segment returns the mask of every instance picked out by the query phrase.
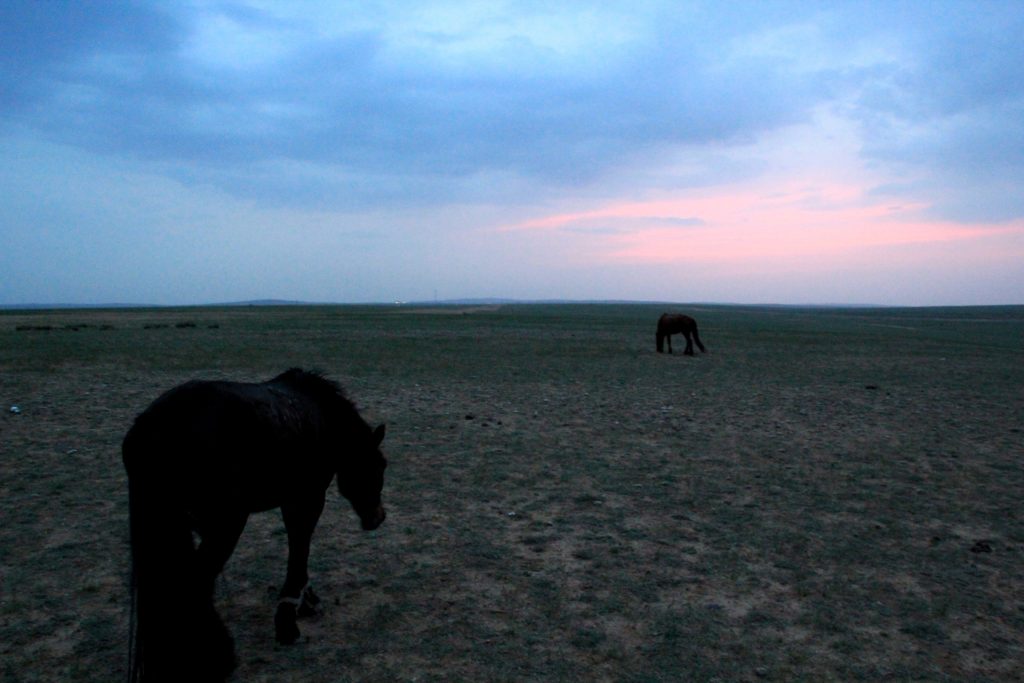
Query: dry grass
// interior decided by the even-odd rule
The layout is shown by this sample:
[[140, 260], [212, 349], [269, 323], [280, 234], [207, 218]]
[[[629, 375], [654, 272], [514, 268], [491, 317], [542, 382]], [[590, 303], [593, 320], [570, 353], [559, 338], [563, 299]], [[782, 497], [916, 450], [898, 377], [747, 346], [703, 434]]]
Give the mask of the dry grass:
[[398, 308], [191, 309], [0, 314], [0, 582], [0, 675], [4, 681], [114, 681], [124, 674], [127, 626], [127, 504], [118, 444], [133, 416], [164, 389], [196, 376], [261, 380], [291, 365], [321, 368], [344, 383], [370, 419], [388, 422], [388, 523], [367, 535], [344, 505], [329, 506], [314, 540], [312, 567], [326, 612], [302, 626], [304, 641], [287, 649], [272, 644], [274, 589], [284, 576], [285, 539], [276, 514], [255, 515], [218, 588], [218, 607], [235, 635], [242, 662], [234, 681], [323, 680], [606, 680], [610, 681], [743, 680], [1016, 680], [1024, 666], [1024, 362], [1024, 308], [844, 311], [691, 307], [710, 353], [692, 358], [654, 354], [654, 323], [661, 308], [637, 306], [508, 306], [410, 315]]

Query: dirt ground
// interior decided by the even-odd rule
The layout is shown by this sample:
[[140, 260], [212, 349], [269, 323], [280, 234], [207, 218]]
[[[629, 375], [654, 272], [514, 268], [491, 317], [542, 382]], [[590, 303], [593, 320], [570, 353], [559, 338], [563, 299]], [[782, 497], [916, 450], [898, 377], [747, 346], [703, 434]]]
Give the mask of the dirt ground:
[[300, 623], [303, 638], [291, 648], [274, 644], [272, 614], [285, 567], [286, 539], [277, 513], [254, 515], [217, 588], [217, 607], [235, 638], [240, 664], [232, 681], [665, 681], [858, 680], [1013, 681], [1024, 666], [1024, 309], [810, 309], [675, 307], [697, 318], [708, 354], [655, 354], [654, 327], [660, 306], [548, 306], [423, 309], [354, 307], [0, 312], [0, 675], [3, 681], [115, 681], [126, 675], [128, 623], [127, 495], [119, 443], [134, 416], [165, 389], [196, 376], [261, 381], [292, 365], [319, 368], [345, 385], [369, 421], [388, 423], [387, 522], [376, 532], [363, 533], [346, 502], [332, 495], [314, 538], [311, 575], [324, 604], [322, 614]]

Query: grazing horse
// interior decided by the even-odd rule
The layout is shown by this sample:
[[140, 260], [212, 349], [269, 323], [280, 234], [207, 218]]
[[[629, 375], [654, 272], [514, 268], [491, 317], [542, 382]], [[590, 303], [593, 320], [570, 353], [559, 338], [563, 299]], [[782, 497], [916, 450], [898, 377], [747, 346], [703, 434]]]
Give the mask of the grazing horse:
[[694, 340], [702, 352], [706, 350], [700, 339], [696, 322], [693, 318], [685, 315], [672, 313], [665, 313], [660, 316], [657, 324], [656, 341], [657, 352], [663, 353], [664, 340], [668, 339], [668, 351], [672, 354], [671, 334], [682, 333], [686, 339], [685, 355], [694, 355], [693, 348]]
[[[233, 551], [250, 513], [280, 508], [288, 538], [288, 566], [275, 617], [276, 639], [291, 644], [300, 636], [295, 617], [310, 614], [319, 600], [308, 586], [307, 564], [311, 537], [325, 503], [326, 490], [335, 476], [340, 494], [350, 501], [365, 530], [375, 529], [386, 519], [381, 497], [386, 461], [379, 448], [384, 436], [384, 425], [371, 429], [338, 384], [314, 372], [291, 369], [264, 383], [192, 381], [167, 391], [139, 415], [123, 440], [122, 451], [129, 484], [130, 535], [132, 552], [132, 608], [129, 677], [130, 681], [223, 681], [236, 666], [233, 640], [213, 608], [214, 581]], [[193, 533], [201, 539], [196, 548]]]

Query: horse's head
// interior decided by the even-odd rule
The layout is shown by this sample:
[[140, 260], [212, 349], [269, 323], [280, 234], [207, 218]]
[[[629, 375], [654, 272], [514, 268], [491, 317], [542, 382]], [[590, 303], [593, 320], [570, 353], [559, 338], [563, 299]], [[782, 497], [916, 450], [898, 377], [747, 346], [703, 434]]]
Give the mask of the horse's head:
[[385, 519], [386, 513], [381, 502], [384, 471], [388, 462], [379, 448], [385, 434], [385, 425], [380, 425], [355, 446], [346, 456], [338, 471], [337, 479], [339, 491], [349, 501], [360, 518], [363, 530], [375, 530]]

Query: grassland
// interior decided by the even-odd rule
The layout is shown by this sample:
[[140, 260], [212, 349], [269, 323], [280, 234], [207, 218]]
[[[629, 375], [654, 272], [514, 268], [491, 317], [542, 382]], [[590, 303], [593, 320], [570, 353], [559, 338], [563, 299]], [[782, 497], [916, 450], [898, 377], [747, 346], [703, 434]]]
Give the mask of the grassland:
[[698, 319], [708, 353], [690, 357], [654, 353], [654, 324], [662, 307], [589, 305], [509, 306], [487, 308], [317, 307], [0, 312], [0, 677], [4, 681], [112, 681], [125, 675], [128, 620], [127, 499], [119, 442], [135, 414], [165, 389], [193, 377], [263, 380], [290, 366], [317, 367], [343, 383], [370, 420], [388, 423], [387, 523], [365, 534], [343, 500], [328, 506], [314, 540], [312, 571], [326, 605], [323, 615], [302, 624], [304, 639], [293, 647], [275, 646], [271, 616], [287, 550], [277, 514], [254, 515], [218, 586], [218, 608], [235, 635], [241, 660], [235, 681], [523, 681], [527, 680], [692, 681], [1018, 680], [1024, 665], [1024, 315], [1022, 307], [942, 309], [818, 309], [678, 306]]

